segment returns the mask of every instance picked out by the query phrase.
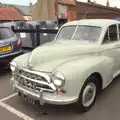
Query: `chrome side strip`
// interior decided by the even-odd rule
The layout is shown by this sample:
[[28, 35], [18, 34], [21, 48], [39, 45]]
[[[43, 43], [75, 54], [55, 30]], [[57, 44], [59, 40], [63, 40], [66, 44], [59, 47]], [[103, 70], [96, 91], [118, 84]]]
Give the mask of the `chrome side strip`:
[[119, 74], [120, 76], [120, 71], [118, 71], [113, 75], [113, 79], [117, 77]]
[[38, 89], [45, 91], [53, 92], [53, 90], [48, 89], [40, 87], [35, 87]]

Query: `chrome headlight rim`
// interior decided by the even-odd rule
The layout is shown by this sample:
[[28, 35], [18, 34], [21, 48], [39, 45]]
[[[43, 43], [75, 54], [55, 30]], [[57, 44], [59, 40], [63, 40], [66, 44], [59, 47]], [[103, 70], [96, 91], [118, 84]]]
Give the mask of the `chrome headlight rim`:
[[52, 81], [54, 85], [58, 88], [59, 88], [63, 87], [65, 83], [65, 79], [64, 75], [60, 72], [56, 71], [58, 72], [56, 72], [53, 74], [52, 75]]
[[17, 67], [17, 65], [15, 61], [11, 61], [13, 62], [10, 62], [10, 69], [13, 71], [11, 72], [15, 72], [15, 71]]

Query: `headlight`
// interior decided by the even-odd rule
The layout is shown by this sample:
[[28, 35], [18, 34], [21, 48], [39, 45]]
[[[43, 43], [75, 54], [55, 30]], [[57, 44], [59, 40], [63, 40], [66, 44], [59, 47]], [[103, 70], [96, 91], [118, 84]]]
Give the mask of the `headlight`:
[[56, 87], [63, 87], [65, 83], [65, 81], [64, 77], [60, 72], [56, 72], [56, 73], [52, 75], [52, 81]]
[[13, 60], [10, 64], [10, 69], [14, 72], [16, 69], [17, 65]]

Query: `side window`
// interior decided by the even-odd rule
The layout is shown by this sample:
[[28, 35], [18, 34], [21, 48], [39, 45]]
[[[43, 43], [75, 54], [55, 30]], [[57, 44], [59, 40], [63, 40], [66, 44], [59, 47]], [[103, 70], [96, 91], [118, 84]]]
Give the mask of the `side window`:
[[120, 38], [120, 23], [119, 25], [119, 40]]
[[106, 33], [103, 40], [103, 44], [111, 42], [110, 41], [109, 36], [109, 32], [108, 31], [109, 31], [108, 29]]
[[117, 34], [117, 26], [115, 25], [113, 25], [109, 27], [109, 32], [110, 42], [118, 41]]
[[118, 41], [117, 32], [117, 25], [113, 25], [109, 27], [104, 37], [103, 44], [107, 43], [112, 42]]

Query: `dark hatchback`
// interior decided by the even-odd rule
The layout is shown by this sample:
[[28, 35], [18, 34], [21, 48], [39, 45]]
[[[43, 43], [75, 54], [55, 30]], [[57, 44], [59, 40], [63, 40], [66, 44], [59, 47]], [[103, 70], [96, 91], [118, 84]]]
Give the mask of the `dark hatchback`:
[[3, 65], [7, 65], [11, 60], [20, 55], [23, 53], [22, 50], [22, 45], [21, 40], [17, 38], [17, 37], [12, 31], [12, 30], [6, 27], [0, 27], [0, 66]]

